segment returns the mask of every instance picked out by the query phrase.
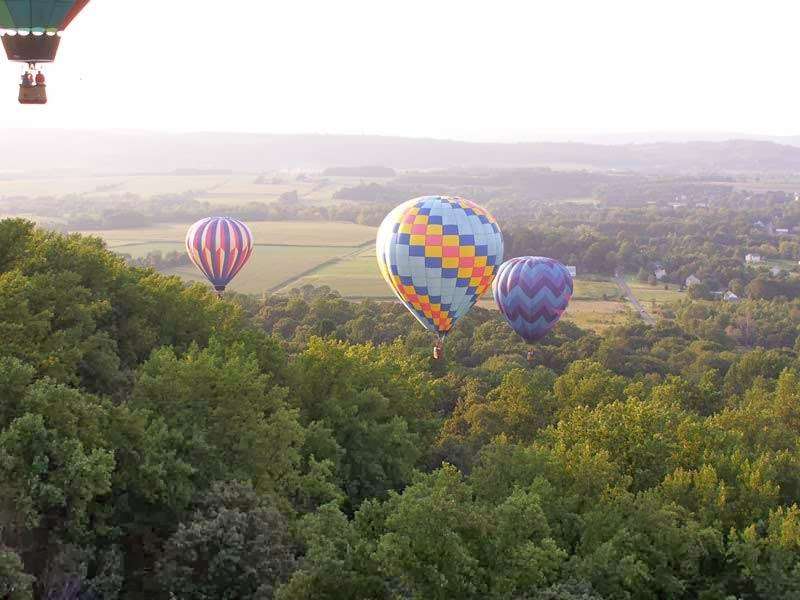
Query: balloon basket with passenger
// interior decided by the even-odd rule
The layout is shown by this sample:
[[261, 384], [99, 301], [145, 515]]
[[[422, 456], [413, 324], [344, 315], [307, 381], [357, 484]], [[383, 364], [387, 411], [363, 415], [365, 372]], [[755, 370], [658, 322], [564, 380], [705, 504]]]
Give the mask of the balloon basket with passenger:
[[31, 62], [22, 74], [19, 86], [19, 93], [18, 100], [20, 104], [47, 104], [46, 82], [45, 77], [41, 69], [37, 69], [37, 65]]
[[434, 343], [432, 356], [434, 360], [438, 361], [444, 359], [444, 337], [440, 335], [437, 335], [435, 345]]

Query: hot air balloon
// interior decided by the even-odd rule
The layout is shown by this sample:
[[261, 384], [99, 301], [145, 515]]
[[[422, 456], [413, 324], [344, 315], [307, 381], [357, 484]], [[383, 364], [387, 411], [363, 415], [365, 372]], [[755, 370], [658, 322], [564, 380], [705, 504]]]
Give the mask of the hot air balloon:
[[25, 104], [43, 104], [47, 102], [44, 78], [40, 73], [35, 81], [29, 70], [36, 70], [36, 63], [49, 63], [55, 60], [60, 41], [60, 34], [87, 4], [90, 0], [0, 0], [0, 28], [8, 31], [1, 37], [9, 60], [17, 62], [27, 63], [29, 71], [23, 76], [23, 81], [20, 85], [19, 102]]
[[248, 227], [241, 221], [226, 217], [209, 217], [196, 222], [189, 228], [186, 238], [186, 249], [192, 261], [214, 287], [220, 297], [226, 287], [248, 261], [253, 251], [253, 236]]
[[[573, 292], [573, 280], [567, 268], [559, 262], [550, 258], [529, 256], [511, 259], [501, 265], [493, 284], [493, 293], [497, 306], [513, 329], [527, 342], [531, 344], [545, 337], [554, 327], [566, 309]], [[528, 354], [529, 361], [532, 357], [531, 349]]]
[[387, 215], [379, 229], [376, 242], [376, 254], [381, 273], [398, 298], [423, 326], [438, 335], [433, 357], [440, 358], [442, 350], [442, 341], [458, 319], [469, 311], [478, 299], [491, 285], [497, 265], [502, 262], [503, 248], [502, 234], [494, 218], [484, 209], [470, 201], [458, 197], [426, 196], [410, 200], [397, 207]]

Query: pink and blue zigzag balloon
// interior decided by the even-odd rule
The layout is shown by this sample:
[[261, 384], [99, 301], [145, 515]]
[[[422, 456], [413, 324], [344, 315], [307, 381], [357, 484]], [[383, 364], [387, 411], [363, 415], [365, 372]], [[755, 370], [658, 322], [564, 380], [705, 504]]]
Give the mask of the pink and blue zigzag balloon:
[[567, 268], [559, 262], [545, 257], [520, 257], [511, 259], [502, 264], [493, 283], [494, 298], [501, 312], [514, 330], [525, 340], [530, 343], [536, 342], [544, 337], [553, 329], [565, 310], [573, 293], [573, 280]]

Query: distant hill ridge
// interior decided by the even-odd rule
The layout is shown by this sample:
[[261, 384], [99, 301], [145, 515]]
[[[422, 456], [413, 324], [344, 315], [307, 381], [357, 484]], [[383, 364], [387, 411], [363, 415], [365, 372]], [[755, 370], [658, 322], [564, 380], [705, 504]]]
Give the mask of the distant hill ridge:
[[590, 168], [674, 172], [783, 172], [800, 171], [800, 148], [767, 141], [745, 140], [681, 142], [613, 145], [559, 142], [515, 143], [485, 143], [375, 136], [243, 134], [239, 133], [197, 133], [175, 134], [148, 132], [39, 130], [12, 130], [4, 130], [0, 136], [0, 153], [3, 157], [0, 173], [12, 171], [50, 171], [56, 169], [113, 173], [224, 170], [261, 172], [272, 169], [317, 169], [382, 165], [396, 169], [420, 169], [485, 166], [490, 167], [549, 165], [565, 165]]

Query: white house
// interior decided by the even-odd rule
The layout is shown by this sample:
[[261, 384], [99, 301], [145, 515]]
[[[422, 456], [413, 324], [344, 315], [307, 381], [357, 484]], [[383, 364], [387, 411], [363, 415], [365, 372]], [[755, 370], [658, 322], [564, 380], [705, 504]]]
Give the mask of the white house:
[[776, 228], [775, 231], [776, 234], [787, 234], [789, 233], [789, 229], [787, 228]]
[[577, 273], [577, 271], [576, 266], [572, 266], [568, 265], [566, 267], [571, 277], [576, 277]]
[[749, 264], [759, 263], [763, 261], [761, 255], [755, 254], [747, 254], [745, 257], [745, 262]]
[[779, 276], [783, 271], [780, 267], [776, 266], [773, 266], [770, 270], [771, 275], [775, 277]]
[[691, 275], [686, 278], [685, 282], [685, 286], [688, 287], [701, 283], [701, 280], [694, 275]]
[[658, 268], [654, 270], [654, 275], [659, 281], [667, 275], [667, 273], [665, 269], [661, 268]]
[[727, 291], [723, 296], [723, 300], [725, 301], [734, 302], [738, 300], [738, 296], [731, 291]]

